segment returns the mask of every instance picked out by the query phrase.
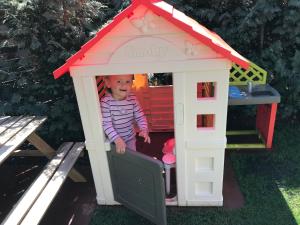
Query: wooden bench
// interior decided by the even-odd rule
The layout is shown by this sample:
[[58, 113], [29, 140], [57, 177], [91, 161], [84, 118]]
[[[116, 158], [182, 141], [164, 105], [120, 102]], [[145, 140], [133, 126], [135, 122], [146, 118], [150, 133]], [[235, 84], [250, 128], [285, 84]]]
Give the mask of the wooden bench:
[[51, 160], [44, 168], [40, 174], [23, 195], [19, 201], [15, 205], [2, 223], [2, 225], [26, 225], [33, 225], [38, 224], [47, 210], [56, 195], [60, 189], [65, 180], [80, 154], [83, 150], [85, 146], [82, 142], [79, 143], [67, 142], [61, 145], [57, 151], [55, 155]]

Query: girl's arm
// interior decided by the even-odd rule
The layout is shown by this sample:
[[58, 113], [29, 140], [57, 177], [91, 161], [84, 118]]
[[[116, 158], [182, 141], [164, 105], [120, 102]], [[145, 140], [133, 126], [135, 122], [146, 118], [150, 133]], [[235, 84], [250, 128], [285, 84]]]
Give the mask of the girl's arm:
[[148, 132], [148, 125], [147, 120], [141, 107], [136, 97], [134, 97], [134, 117], [140, 130], [147, 130]]
[[104, 131], [108, 138], [110, 142], [112, 142], [119, 137], [120, 137], [114, 128], [112, 122], [112, 118], [109, 104], [105, 99], [101, 99], [100, 104], [101, 104], [102, 120], [102, 124]]
[[105, 100], [101, 99], [100, 104], [101, 104], [101, 108], [103, 121], [103, 127], [104, 131], [108, 138], [110, 142], [114, 142], [116, 145], [116, 152], [121, 154], [125, 152], [126, 147], [126, 143], [124, 141], [118, 134], [114, 128], [112, 124], [112, 119], [111, 112], [109, 106], [109, 105]]
[[134, 112], [134, 116], [140, 130], [139, 135], [140, 136], [144, 138], [144, 141], [149, 143], [151, 142], [148, 131], [148, 125], [146, 117], [136, 97], [135, 96]]

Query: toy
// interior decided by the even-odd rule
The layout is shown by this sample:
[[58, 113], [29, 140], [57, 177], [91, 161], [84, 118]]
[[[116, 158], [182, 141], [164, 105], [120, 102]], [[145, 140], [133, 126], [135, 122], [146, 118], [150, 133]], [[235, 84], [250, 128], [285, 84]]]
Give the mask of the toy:
[[[86, 147], [89, 153], [97, 195], [98, 204], [115, 205], [114, 197], [119, 189], [111, 184], [117, 179], [111, 175], [109, 168], [113, 169], [113, 165], [108, 163], [107, 155], [110, 155], [111, 146], [106, 142], [101, 125], [101, 116], [99, 98], [103, 93], [102, 75], [133, 74], [161, 73], [170, 72], [173, 76], [173, 86], [168, 88], [149, 88], [150, 92], [145, 97], [143, 93], [143, 85], [137, 85], [137, 96], [144, 96], [144, 106], [152, 124], [153, 131], [168, 129], [174, 130], [176, 143], [176, 163], [177, 199], [171, 204], [181, 206], [223, 206], [223, 200], [222, 192], [224, 168], [224, 156], [226, 145], [226, 123], [230, 69], [233, 65], [237, 66], [239, 71], [248, 69], [251, 63], [228, 45], [215, 33], [210, 31], [172, 6], [163, 1], [153, 0], [133, 0], [131, 5], [114, 18], [110, 23], [99, 31], [96, 36], [87, 43], [61, 67], [54, 71], [54, 77], [58, 78], [69, 71], [73, 80], [86, 140]], [[139, 173], [148, 168], [134, 170], [138, 180], [136, 186], [140, 187], [145, 180]], [[173, 148], [166, 144], [164, 151], [169, 159]], [[145, 159], [137, 153], [125, 156], [129, 160], [135, 157]], [[149, 110], [160, 108], [160, 114], [155, 114]], [[148, 162], [153, 162], [159, 169], [160, 165], [151, 158]], [[140, 201], [136, 200], [130, 207], [136, 206]], [[160, 174], [151, 176], [160, 180]], [[122, 198], [127, 196], [124, 191]], [[168, 121], [165, 127], [164, 121]], [[144, 162], [140, 166], [148, 164]], [[165, 95], [160, 93], [169, 93]]]
[[164, 143], [164, 145], [162, 152], [165, 154], [169, 154], [167, 153], [174, 154], [175, 143], [175, 139], [173, 138], [169, 139]]
[[174, 155], [175, 151], [175, 139], [173, 138], [169, 139], [164, 143], [164, 145], [162, 152], [164, 153], [162, 160], [164, 164], [166, 176], [166, 194], [169, 195], [170, 193], [170, 172], [171, 168], [175, 168], [176, 166], [176, 156]]

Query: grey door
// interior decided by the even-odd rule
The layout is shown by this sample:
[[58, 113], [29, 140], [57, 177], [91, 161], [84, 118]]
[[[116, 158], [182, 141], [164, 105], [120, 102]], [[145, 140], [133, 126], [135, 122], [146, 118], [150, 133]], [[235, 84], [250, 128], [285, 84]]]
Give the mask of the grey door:
[[115, 201], [119, 202], [128, 208], [143, 216], [158, 225], [167, 225], [166, 217], [165, 196], [164, 182], [162, 174], [163, 168], [163, 164], [159, 161], [138, 152], [132, 151], [127, 149], [125, 154], [117, 154], [114, 145], [112, 145], [112, 150], [108, 152], [107, 151], [111, 178]]

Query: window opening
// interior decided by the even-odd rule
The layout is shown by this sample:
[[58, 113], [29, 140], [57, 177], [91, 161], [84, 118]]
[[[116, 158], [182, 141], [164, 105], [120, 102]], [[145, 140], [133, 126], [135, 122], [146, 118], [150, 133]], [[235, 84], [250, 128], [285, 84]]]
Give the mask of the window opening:
[[214, 128], [215, 120], [215, 115], [213, 114], [201, 114], [197, 115], [197, 128], [199, 129]]
[[148, 73], [148, 81], [150, 86], [166, 86], [171, 85], [173, 84], [172, 73]]
[[[135, 79], [134, 79], [132, 91], [136, 96], [147, 118], [149, 129], [150, 131], [151, 143], [149, 144], [144, 143], [144, 139], [137, 135], [136, 149], [139, 152], [162, 161], [164, 154], [162, 150], [165, 142], [174, 137], [174, 113], [173, 96], [172, 73], [157, 73], [153, 74], [134, 74]], [[173, 199], [177, 195], [176, 168], [171, 167], [169, 176], [170, 184], [169, 193], [165, 196], [169, 199]], [[100, 98], [104, 95], [106, 90], [103, 79], [104, 75], [101, 76], [96, 76], [95, 82], [96, 81], [99, 98]]]
[[216, 82], [198, 82], [197, 85], [197, 98], [201, 100], [201, 99], [214, 98], [215, 96], [216, 86]]

